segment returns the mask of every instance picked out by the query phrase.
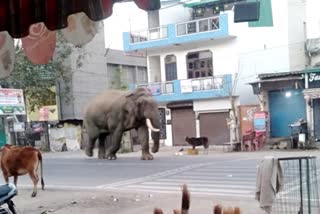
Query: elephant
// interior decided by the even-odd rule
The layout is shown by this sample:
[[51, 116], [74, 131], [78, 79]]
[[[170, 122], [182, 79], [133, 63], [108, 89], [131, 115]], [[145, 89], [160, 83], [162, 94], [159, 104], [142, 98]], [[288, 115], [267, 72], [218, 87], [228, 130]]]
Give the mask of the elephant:
[[[88, 136], [88, 140], [85, 150], [87, 156], [92, 157], [95, 142], [98, 138], [99, 144], [99, 149], [98, 156], [101, 160], [105, 158], [111, 160], [117, 159], [116, 153], [120, 149], [122, 136], [124, 132], [132, 129], [136, 129], [142, 149], [142, 160], [152, 160], [153, 157], [149, 151], [149, 133], [148, 128], [152, 131], [151, 135], [154, 143], [153, 144], [152, 152], [155, 153], [159, 151], [160, 125], [160, 117], [157, 103], [148, 89], [144, 88], [138, 88], [133, 91], [110, 90], [96, 96], [89, 104], [86, 110], [84, 118], [84, 124], [86, 128]], [[107, 143], [108, 147], [104, 148]]]

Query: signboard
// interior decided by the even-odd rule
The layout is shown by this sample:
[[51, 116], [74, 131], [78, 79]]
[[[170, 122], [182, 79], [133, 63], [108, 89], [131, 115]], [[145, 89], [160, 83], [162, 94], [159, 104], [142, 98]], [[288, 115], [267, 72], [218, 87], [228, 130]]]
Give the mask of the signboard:
[[309, 73], [308, 75], [308, 79], [309, 85], [308, 83], [309, 88], [320, 88], [320, 73]]
[[161, 84], [150, 84], [146, 86], [152, 94], [153, 95], [157, 95], [161, 94]]
[[[51, 106], [44, 106], [39, 109], [39, 114], [37, 116], [39, 117], [35, 120], [42, 121], [57, 121], [58, 119], [58, 112], [56, 104]], [[32, 118], [36, 118], [35, 116]]]
[[25, 123], [23, 122], [17, 122], [13, 123], [13, 131], [16, 132], [24, 132], [25, 130]]
[[181, 93], [191, 93], [193, 91], [192, 86], [192, 81], [191, 79], [188, 79], [184, 80], [180, 80]]
[[254, 126], [254, 130], [257, 132], [266, 132], [267, 130], [267, 112], [258, 112], [254, 113], [254, 120], [253, 122]]
[[32, 131], [36, 133], [41, 132], [43, 131], [43, 127], [41, 123], [35, 123], [31, 125]]
[[19, 89], [6, 89], [0, 88], [0, 115], [25, 115], [26, 113], [25, 103], [24, 102], [23, 91]]

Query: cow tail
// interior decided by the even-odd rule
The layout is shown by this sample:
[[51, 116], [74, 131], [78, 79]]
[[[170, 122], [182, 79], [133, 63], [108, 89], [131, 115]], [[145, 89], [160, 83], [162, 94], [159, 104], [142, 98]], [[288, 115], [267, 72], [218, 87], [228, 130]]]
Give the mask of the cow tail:
[[41, 182], [42, 190], [44, 190], [45, 182], [44, 184], [43, 175], [43, 165], [42, 156], [41, 152], [38, 152], [38, 157], [40, 164], [40, 172]]

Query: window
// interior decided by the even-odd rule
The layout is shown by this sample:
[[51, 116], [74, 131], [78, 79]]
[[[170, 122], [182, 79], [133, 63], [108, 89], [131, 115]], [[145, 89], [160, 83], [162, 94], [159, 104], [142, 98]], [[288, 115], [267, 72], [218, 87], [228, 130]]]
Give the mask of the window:
[[165, 57], [165, 67], [166, 77], [166, 81], [170, 81], [178, 79], [177, 78], [177, 69], [176, 60], [176, 56], [172, 55], [169, 55]]
[[205, 61], [201, 61], [200, 66], [202, 68], [206, 67], [205, 66]]
[[139, 66], [137, 67], [136, 78], [136, 83], [147, 83], [148, 80], [147, 69], [148, 68]]
[[208, 50], [204, 51], [188, 53], [187, 56], [187, 69], [188, 75], [187, 75], [189, 79], [194, 78], [206, 77], [213, 76], [213, 69], [212, 52]]

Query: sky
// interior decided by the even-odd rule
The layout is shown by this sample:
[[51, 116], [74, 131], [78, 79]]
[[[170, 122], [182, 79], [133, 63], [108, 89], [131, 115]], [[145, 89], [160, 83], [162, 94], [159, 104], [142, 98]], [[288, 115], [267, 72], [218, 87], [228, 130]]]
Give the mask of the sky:
[[125, 3], [118, 3], [114, 4], [113, 9], [113, 15], [104, 20], [105, 40], [105, 47], [113, 49], [123, 50], [123, 35], [122, 37], [123, 32], [127, 32], [134, 31], [144, 30], [148, 28], [147, 13], [143, 10], [139, 9], [134, 2], [129, 2]]

